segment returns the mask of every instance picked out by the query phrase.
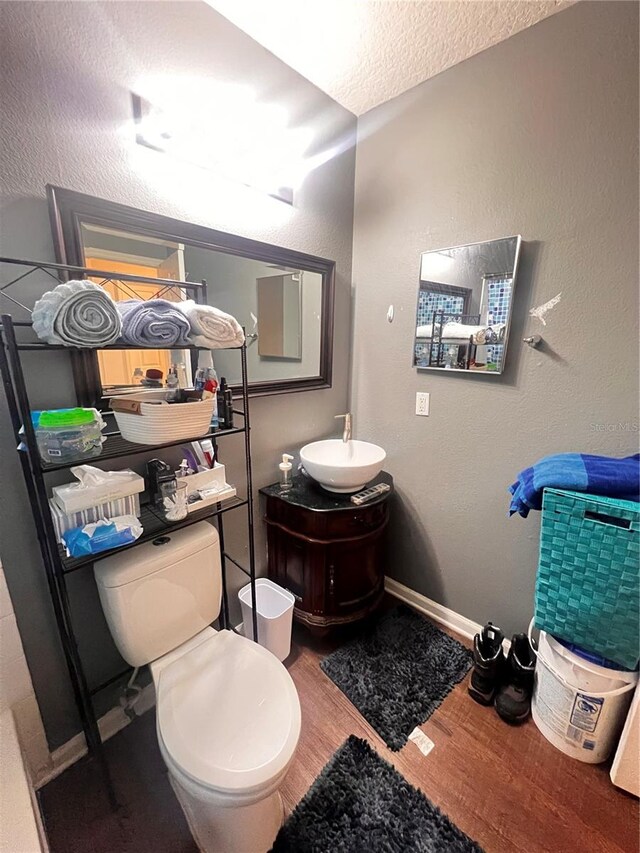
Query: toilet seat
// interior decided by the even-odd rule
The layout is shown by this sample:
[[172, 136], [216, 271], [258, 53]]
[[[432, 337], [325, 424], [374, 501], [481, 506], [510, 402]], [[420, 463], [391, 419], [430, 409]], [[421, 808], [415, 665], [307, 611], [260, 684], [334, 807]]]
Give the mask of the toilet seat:
[[177, 769], [194, 783], [222, 793], [240, 794], [267, 787], [285, 771], [294, 753], [300, 733], [300, 707], [297, 692], [290, 675], [278, 659], [261, 646], [230, 631], [220, 631], [215, 633], [162, 668], [157, 685], [157, 726], [166, 756]]

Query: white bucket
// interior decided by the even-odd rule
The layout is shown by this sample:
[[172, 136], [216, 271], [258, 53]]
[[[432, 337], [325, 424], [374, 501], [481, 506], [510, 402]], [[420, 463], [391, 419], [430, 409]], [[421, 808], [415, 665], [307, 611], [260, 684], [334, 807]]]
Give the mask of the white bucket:
[[565, 647], [546, 632], [541, 631], [535, 672], [531, 711], [534, 722], [543, 735], [562, 752], [585, 763], [601, 763], [609, 757], [620, 734], [638, 677], [638, 673], [606, 668], [584, 659]]
[[[257, 620], [258, 642], [274, 654], [282, 662], [290, 654], [293, 609], [295, 601], [293, 594], [266, 578], [258, 578], [255, 582], [255, 588], [257, 607]], [[245, 637], [253, 638], [253, 630], [251, 584], [247, 584], [239, 591], [238, 596], [241, 604]]]

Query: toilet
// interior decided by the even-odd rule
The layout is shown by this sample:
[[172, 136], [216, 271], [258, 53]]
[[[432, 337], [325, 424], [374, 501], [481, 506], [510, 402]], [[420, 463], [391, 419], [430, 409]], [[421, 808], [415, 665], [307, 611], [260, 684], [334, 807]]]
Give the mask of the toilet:
[[173, 787], [197, 844], [204, 853], [263, 853], [271, 847], [284, 817], [279, 789], [295, 753], [300, 733], [300, 704], [295, 685], [282, 663], [265, 648], [229, 630], [216, 631], [210, 626], [220, 613], [222, 580], [218, 531], [207, 522], [200, 522], [96, 563], [94, 571], [102, 606], [115, 643], [125, 660], [135, 667], [149, 663], [156, 691], [157, 734], [160, 748]]

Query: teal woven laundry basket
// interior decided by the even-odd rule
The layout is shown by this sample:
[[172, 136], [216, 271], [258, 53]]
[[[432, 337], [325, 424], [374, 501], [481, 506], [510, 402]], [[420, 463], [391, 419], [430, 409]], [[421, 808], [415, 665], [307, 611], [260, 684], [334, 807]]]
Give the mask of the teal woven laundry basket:
[[640, 654], [640, 503], [555, 489], [544, 489], [539, 564], [536, 582], [534, 619], [536, 627], [631, 669], [637, 665]]

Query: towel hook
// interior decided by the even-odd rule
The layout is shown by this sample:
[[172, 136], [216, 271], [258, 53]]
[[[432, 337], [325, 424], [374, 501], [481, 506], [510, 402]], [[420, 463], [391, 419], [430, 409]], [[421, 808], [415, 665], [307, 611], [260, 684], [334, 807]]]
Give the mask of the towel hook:
[[542, 341], [541, 336], [537, 334], [533, 334], [533, 335], [523, 338], [523, 342], [529, 345], [530, 347], [535, 348], [539, 346]]

